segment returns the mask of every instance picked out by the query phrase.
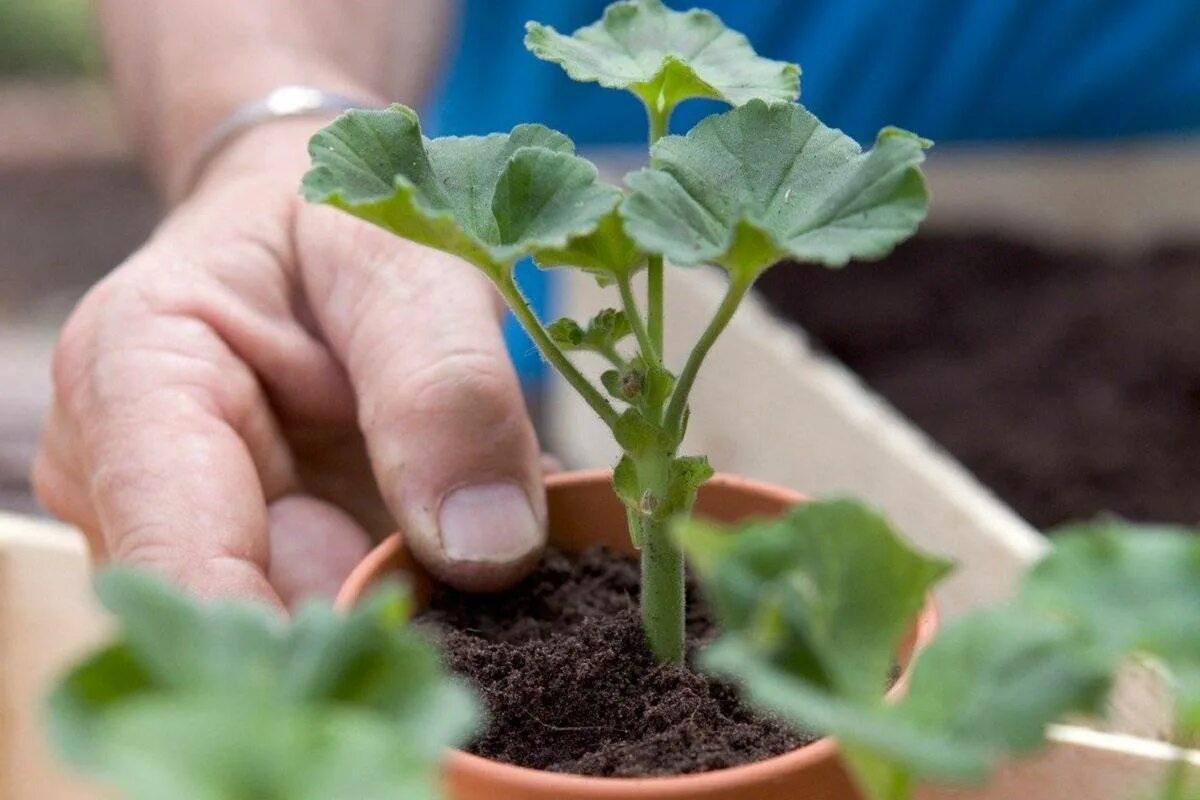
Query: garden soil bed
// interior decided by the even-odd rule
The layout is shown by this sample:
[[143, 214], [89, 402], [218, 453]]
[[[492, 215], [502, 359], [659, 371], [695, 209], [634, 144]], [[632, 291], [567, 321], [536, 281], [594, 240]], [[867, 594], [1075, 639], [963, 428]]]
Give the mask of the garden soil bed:
[[[785, 753], [816, 738], [796, 734], [779, 722], [746, 709], [731, 687], [682, 667], [655, 664], [644, 642], [637, 607], [639, 572], [637, 562], [598, 547], [575, 557], [551, 550], [531, 577], [509, 592], [488, 596], [467, 595], [441, 587], [418, 620], [440, 640], [450, 667], [477, 687], [487, 707], [488, 726], [469, 748], [472, 753], [521, 766], [577, 774], [626, 777], [694, 773], [738, 765]], [[713, 620], [694, 590], [687, 621], [691, 650], [714, 636]]]
[[922, 236], [904, 245], [883, 263], [832, 271], [807, 266], [775, 268], [761, 280], [762, 292], [777, 311], [801, 324], [822, 347], [844, 362], [955, 456], [1032, 524], [1043, 528], [1108, 511], [1130, 518], [1196, 524], [1200, 517], [1200, 241], [1162, 245], [1131, 254], [1045, 249], [990, 235]]

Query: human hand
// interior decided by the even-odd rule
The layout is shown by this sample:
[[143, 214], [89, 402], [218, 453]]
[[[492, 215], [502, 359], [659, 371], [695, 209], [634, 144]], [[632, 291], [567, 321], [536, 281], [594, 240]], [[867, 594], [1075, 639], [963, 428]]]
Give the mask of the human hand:
[[398, 523], [415, 555], [437, 576], [461, 588], [487, 590], [511, 584], [534, 564], [544, 545], [545, 506], [538, 447], [499, 329], [501, 307], [485, 279], [463, 262], [405, 241], [329, 208], [306, 205], [297, 194], [307, 138], [320, 121], [276, 121], [243, 136], [211, 166], [197, 192], [175, 209], [147, 244], [87, 295], [64, 328], [53, 362], [55, 396], [34, 469], [34, 488], [48, 509], [84, 530], [96, 556], [130, 561], [157, 569], [202, 596], [249, 596], [289, 605], [304, 595], [331, 594], [371, 545], [368, 534], [384, 534]]

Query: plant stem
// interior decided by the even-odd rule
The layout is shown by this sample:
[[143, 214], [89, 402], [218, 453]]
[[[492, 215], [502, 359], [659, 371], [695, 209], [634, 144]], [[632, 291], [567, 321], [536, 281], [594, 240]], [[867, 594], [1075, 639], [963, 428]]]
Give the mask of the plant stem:
[[[685, 593], [684, 556], [671, 539], [665, 521], [656, 521], [648, 513], [637, 518], [641, 528], [641, 616], [647, 642], [659, 662], [682, 663], [684, 657]], [[662, 498], [667, 490], [673, 453], [657, 453], [636, 460], [639, 486], [654, 498]], [[694, 498], [685, 503], [684, 510], [689, 512]]]
[[641, 558], [641, 614], [644, 631], [653, 654], [659, 662], [682, 663], [684, 655], [685, 585], [684, 572], [684, 557], [671, 540], [663, 522], [653, 523], [646, 520], [643, 524]]
[[494, 279], [495, 285], [518, 321], [538, 347], [542, 354], [580, 395], [610, 429], [615, 423], [618, 415], [613, 407], [574, 365], [552, 340], [515, 283], [510, 270]]
[[617, 279], [617, 284], [625, 313], [643, 356], [650, 363], [659, 363], [660, 353], [651, 340], [643, 321], [632, 290], [630, 279], [626, 275]]
[[664, 430], [677, 441], [681, 436], [680, 428], [682, 417], [687, 405], [689, 395], [703, 361], [713, 345], [730, 321], [753, 282], [752, 278], [733, 276], [727, 292], [709, 324], [704, 331], [691, 352], [679, 377], [669, 403], [664, 420]]
[[[662, 255], [653, 255], [648, 258], [647, 267], [647, 288], [648, 308], [647, 317], [650, 338], [656, 353], [663, 354], [664, 308], [664, 267]], [[647, 112], [649, 120], [649, 144], [651, 149], [668, 131], [672, 107], [661, 110], [647, 104]]]
[[664, 296], [664, 270], [663, 257], [659, 255], [648, 256], [647, 265], [647, 294], [648, 306], [647, 315], [650, 341], [656, 353], [662, 353], [664, 341], [664, 319], [665, 315]]
[[596, 352], [610, 362], [617, 370], [622, 371], [628, 366], [628, 362], [619, 354], [615, 347], [606, 346], [598, 349]]

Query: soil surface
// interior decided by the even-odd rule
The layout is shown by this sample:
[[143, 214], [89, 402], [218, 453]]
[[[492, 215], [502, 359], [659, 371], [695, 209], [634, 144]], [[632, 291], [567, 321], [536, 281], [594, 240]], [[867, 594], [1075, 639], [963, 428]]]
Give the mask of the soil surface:
[[1108, 511], [1130, 518], [1196, 524], [1200, 517], [1200, 241], [1161, 246], [1130, 254], [1042, 249], [991, 235], [917, 237], [880, 264], [854, 264], [845, 270], [783, 265], [764, 276], [760, 289], [777, 310], [801, 323], [821, 345], [856, 371], [1035, 526], [1046, 527]]
[[[440, 639], [450, 667], [473, 683], [484, 698], [489, 719], [485, 732], [469, 747], [471, 753], [527, 767], [586, 775], [631, 777], [702, 772], [760, 760], [787, 752], [816, 738], [795, 733], [777, 721], [744, 708], [731, 687], [682, 667], [656, 665], [647, 649], [641, 630], [637, 606], [639, 574], [637, 562], [598, 547], [575, 557], [551, 550], [533, 575], [510, 592], [489, 596], [465, 595], [446, 588], [438, 589], [419, 621]], [[715, 634], [712, 618], [694, 590], [688, 616], [689, 645], [693, 649]]]

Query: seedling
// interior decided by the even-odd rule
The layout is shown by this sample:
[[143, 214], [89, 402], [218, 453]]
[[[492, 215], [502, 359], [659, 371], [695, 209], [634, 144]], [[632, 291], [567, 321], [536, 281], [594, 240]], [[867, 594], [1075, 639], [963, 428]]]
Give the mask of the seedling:
[[67, 673], [49, 700], [49, 718], [56, 747], [63, 758], [132, 800], [282, 799], [431, 800], [441, 797], [438, 772], [444, 749], [462, 742], [474, 729], [476, 703], [466, 689], [444, 674], [436, 650], [406, 626], [410, 605], [408, 595], [396, 586], [380, 589], [346, 616], [320, 604], [308, 605], [287, 622], [260, 606], [242, 602], [204, 606], [147, 574], [121, 569], [101, 574], [97, 584], [98, 595], [120, 623], [117, 637]]
[[[928, 590], [947, 572], [946, 563], [914, 553], [875, 513], [852, 501], [825, 501], [799, 506], [777, 520], [749, 523], [735, 531], [703, 521], [683, 522], [675, 531], [718, 611], [722, 636], [702, 654], [701, 667], [738, 683], [749, 700], [793, 722], [836, 736], [844, 758], [868, 800], [905, 800], [921, 778], [978, 782], [1001, 757], [1033, 751], [1044, 743], [1046, 726], [1065, 715], [1101, 715], [1118, 667], [1132, 659], [1148, 660], [1163, 668], [1175, 693], [1176, 739], [1182, 746], [1200, 744], [1200, 531], [1102, 521], [1056, 533], [1051, 551], [1027, 573], [1014, 599], [1001, 607], [971, 613], [950, 625], [916, 661], [907, 693], [893, 705], [882, 699], [892, 661]], [[1170, 800], [1196, 797], [1197, 785], [1188, 786], [1186, 762], [1181, 758], [1168, 775], [1159, 797]]]
[[[699, 486], [713, 473], [706, 457], [680, 454], [689, 416], [689, 398], [706, 357], [759, 275], [782, 260], [840, 268], [852, 259], [879, 259], [912, 233], [927, 211], [927, 193], [919, 167], [929, 142], [895, 127], [882, 129], [869, 152], [797, 104], [799, 68], [757, 56], [747, 41], [706, 11], [674, 12], [657, 0], [627, 0], [610, 5], [601, 20], [568, 36], [535, 22], [527, 25], [526, 46], [536, 57], [559, 64], [574, 79], [630, 92], [646, 107], [650, 165], [625, 177], [625, 189], [604, 184], [566, 136], [537, 124], [521, 124], [506, 134], [426, 139], [414, 111], [403, 106], [347, 113], [311, 139], [312, 168], [302, 183], [305, 198], [338, 207], [403, 237], [458, 256], [486, 274], [544, 356], [608, 427], [623, 453], [614, 470], [614, 489], [628, 511], [629, 533], [642, 554], [642, 620], [648, 642], [661, 661], [681, 661], [684, 653], [684, 558], [666, 531], [669, 518], [690, 513]], [[714, 264], [728, 276], [727, 294], [677, 372], [663, 361], [664, 259], [682, 267]], [[514, 264], [529, 256], [541, 267], [582, 270], [614, 290], [619, 307], [603, 310], [584, 325], [568, 319], [543, 326], [513, 280]], [[668, 135], [672, 110], [690, 97], [728, 102], [732, 110], [706, 118], [684, 136]], [[606, 360], [610, 368], [595, 385], [569, 357], [587, 351]], [[641, 309], [633, 287], [644, 275], [646, 307]]]

